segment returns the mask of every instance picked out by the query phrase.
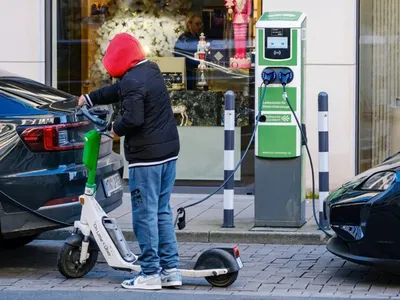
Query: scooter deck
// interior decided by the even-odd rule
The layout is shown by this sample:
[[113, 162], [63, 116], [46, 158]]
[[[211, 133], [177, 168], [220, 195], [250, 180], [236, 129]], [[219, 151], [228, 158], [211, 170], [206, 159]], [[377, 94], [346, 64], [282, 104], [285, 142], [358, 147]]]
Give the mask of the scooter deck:
[[[197, 278], [210, 276], [214, 276], [226, 274], [228, 273], [228, 270], [224, 268], [207, 269], [197, 270], [194, 269], [196, 262], [192, 261], [181, 261], [179, 264], [178, 268], [180, 272], [183, 277], [188, 277]], [[136, 261], [133, 265], [132, 271], [140, 272], [140, 266], [138, 262]]]
[[[194, 270], [194, 268], [196, 264], [196, 262], [194, 261], [180, 261], [179, 264], [178, 269], [193, 270]], [[133, 265], [138, 266], [139, 266], [139, 264], [137, 260]]]

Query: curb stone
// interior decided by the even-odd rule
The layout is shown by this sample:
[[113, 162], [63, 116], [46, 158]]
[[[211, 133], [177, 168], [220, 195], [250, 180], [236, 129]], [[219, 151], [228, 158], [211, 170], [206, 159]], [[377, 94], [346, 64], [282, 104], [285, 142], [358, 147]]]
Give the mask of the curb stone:
[[[329, 239], [324, 233], [317, 232], [313, 233], [301, 232], [278, 232], [280, 231], [268, 232], [232, 231], [205, 231], [201, 232], [197, 231], [176, 231], [178, 242], [205, 243], [232, 243], [232, 241], [239, 244], [271, 244], [294, 245], [325, 245]], [[72, 229], [70, 228], [63, 228], [42, 233], [37, 239], [44, 240], [64, 240], [71, 235]], [[132, 230], [122, 230], [123, 233], [127, 241], [136, 241], [136, 238]]]

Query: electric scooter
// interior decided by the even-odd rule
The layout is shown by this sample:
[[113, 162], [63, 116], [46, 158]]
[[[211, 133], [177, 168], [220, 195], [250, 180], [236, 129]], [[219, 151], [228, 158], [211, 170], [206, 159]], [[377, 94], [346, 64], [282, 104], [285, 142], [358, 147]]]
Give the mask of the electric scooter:
[[[139, 272], [141, 268], [138, 262], [138, 256], [132, 253], [115, 218], [109, 218], [95, 198], [97, 187], [95, 181], [101, 134], [113, 138], [108, 133], [111, 128], [111, 119], [107, 121], [97, 117], [87, 106], [83, 105], [79, 112], [96, 125], [96, 129], [91, 130], [85, 134], [83, 161], [89, 172], [84, 194], [79, 197], [82, 208], [80, 220], [74, 222], [74, 228], [72, 235], [68, 237], [58, 253], [57, 264], [59, 272], [67, 278], [79, 278], [85, 276], [96, 265], [99, 250], [102, 253], [108, 265], [114, 269], [118, 270]], [[201, 254], [196, 262], [181, 263], [180, 272], [183, 277], [205, 278], [212, 285], [218, 287], [228, 287], [236, 281], [239, 271], [243, 266], [237, 246], [230, 248], [211, 248]]]

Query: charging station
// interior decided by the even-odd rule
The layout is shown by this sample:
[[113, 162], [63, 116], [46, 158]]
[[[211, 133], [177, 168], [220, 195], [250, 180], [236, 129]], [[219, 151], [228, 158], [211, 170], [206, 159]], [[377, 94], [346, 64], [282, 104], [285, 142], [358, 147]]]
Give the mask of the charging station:
[[303, 12], [281, 11], [265, 12], [256, 23], [256, 45], [255, 70], [255, 114], [258, 115], [261, 97], [264, 96], [261, 112], [255, 135], [255, 227], [301, 227], [305, 222], [305, 169], [306, 155], [302, 135], [295, 118], [285, 99], [285, 94], [301, 126], [305, 134], [305, 115], [304, 101], [305, 97], [305, 84], [306, 16]]

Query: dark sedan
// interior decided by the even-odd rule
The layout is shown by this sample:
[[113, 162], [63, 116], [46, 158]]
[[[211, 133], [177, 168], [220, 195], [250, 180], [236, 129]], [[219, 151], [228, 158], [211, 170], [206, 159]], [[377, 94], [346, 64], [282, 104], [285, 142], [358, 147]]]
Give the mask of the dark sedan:
[[[0, 70], [0, 226], [1, 232], [0, 247], [12, 247], [26, 244], [45, 231], [67, 226], [80, 217], [81, 206], [77, 198], [83, 193], [88, 173], [82, 162], [84, 134], [94, 128], [94, 124], [76, 111], [77, 97], [34, 81]], [[112, 140], [104, 136], [101, 144], [96, 181], [98, 188], [96, 198], [105, 211], [109, 212], [122, 204], [123, 193], [121, 176], [123, 171], [123, 158], [112, 151]], [[104, 111], [98, 115], [103, 118], [110, 118]]]
[[386, 269], [398, 270], [400, 263], [400, 236], [397, 231], [400, 227], [400, 154], [398, 153], [377, 166], [360, 174], [333, 192], [325, 201], [326, 216], [336, 236], [329, 240], [327, 248], [331, 253], [350, 261], [361, 264]]

